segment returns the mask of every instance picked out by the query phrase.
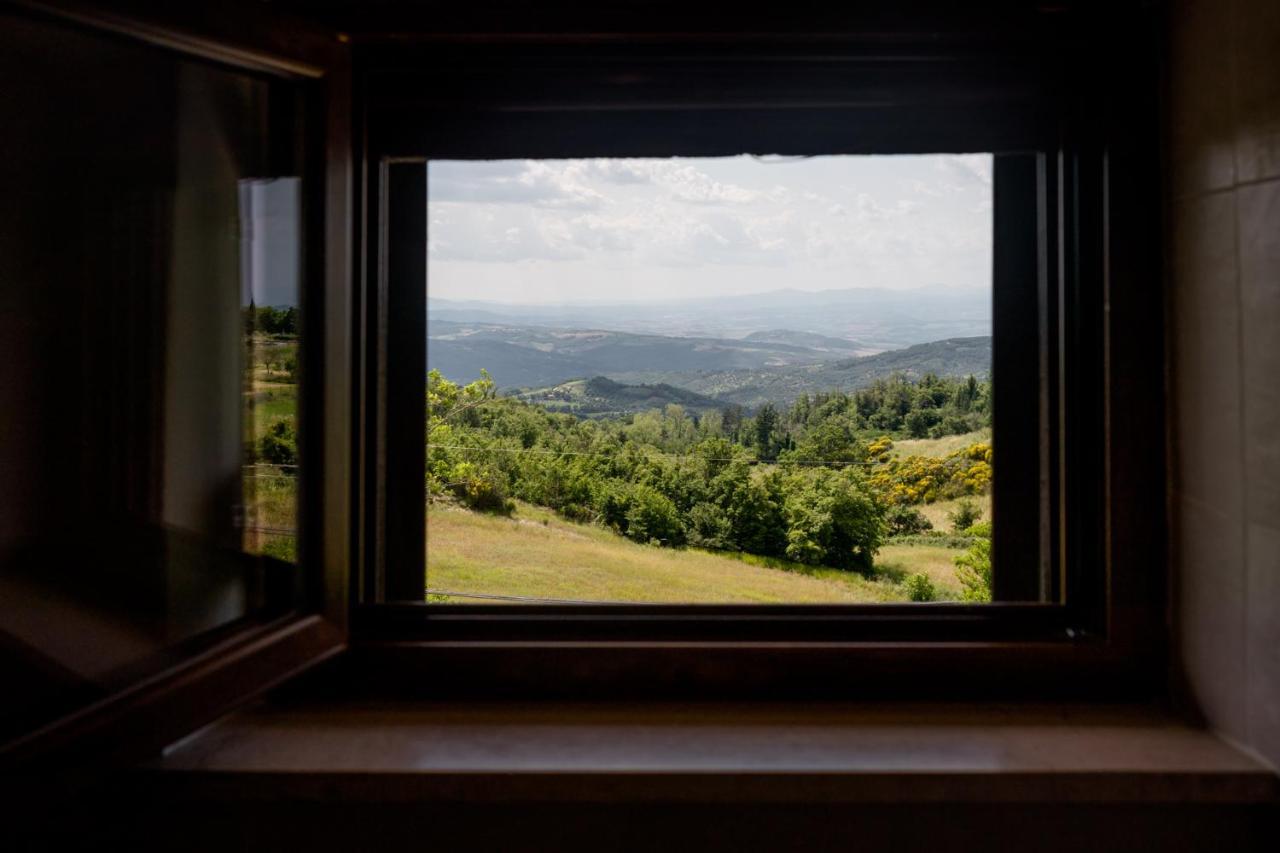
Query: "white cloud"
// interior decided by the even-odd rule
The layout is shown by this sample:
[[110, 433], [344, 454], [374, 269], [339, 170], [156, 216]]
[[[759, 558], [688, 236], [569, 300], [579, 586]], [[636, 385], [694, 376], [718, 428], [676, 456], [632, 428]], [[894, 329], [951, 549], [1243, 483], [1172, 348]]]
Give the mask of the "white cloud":
[[518, 280], [521, 295], [534, 301], [558, 301], [611, 286], [640, 289], [656, 298], [711, 293], [732, 294], [779, 287], [819, 288], [862, 286], [903, 287], [931, 284], [990, 285], [990, 157], [984, 154], [888, 157], [818, 157], [767, 165], [751, 158], [431, 162], [429, 176], [429, 270], [433, 295], [481, 298], [504, 291], [506, 280]]

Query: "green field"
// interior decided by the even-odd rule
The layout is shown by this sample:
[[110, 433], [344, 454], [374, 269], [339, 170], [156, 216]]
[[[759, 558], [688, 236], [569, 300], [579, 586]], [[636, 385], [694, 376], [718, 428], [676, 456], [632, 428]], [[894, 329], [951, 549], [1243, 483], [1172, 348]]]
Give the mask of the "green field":
[[[727, 555], [693, 549], [670, 549], [637, 544], [599, 526], [567, 522], [548, 510], [520, 503], [511, 518], [476, 513], [446, 504], [432, 504], [427, 515], [427, 582], [432, 591], [588, 601], [691, 603], [864, 603], [906, 601], [900, 582], [914, 572], [926, 572], [937, 585], [942, 598], [959, 597], [951, 559], [958, 550], [929, 546], [892, 545], [882, 548], [873, 577], [748, 555]], [[433, 595], [431, 601], [482, 603], [474, 599]]]

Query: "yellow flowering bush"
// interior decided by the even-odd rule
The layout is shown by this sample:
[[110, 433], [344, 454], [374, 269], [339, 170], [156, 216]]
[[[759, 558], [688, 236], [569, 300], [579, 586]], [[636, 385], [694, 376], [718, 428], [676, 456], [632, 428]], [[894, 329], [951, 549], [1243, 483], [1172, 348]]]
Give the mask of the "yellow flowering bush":
[[870, 485], [886, 503], [894, 505], [907, 505], [932, 502], [942, 499], [984, 492], [990, 484], [992, 475], [990, 443], [976, 443], [943, 457], [909, 456], [897, 459], [889, 459], [874, 467], [869, 478]]

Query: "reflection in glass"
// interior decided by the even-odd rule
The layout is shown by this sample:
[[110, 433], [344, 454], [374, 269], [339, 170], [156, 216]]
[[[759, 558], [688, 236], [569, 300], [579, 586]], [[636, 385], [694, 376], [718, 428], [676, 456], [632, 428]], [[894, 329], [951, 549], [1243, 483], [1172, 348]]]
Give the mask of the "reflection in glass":
[[160, 48], [0, 11], [0, 124], [0, 342], [1, 475], [7, 496], [0, 504], [0, 661], [11, 689], [0, 709], [0, 738], [28, 729], [156, 670], [250, 621], [296, 607], [301, 583], [295, 560], [299, 256], [300, 94], [291, 85], [180, 56]]
[[295, 177], [272, 180], [245, 180], [240, 183], [241, 273], [245, 339], [243, 542], [244, 550], [296, 563], [298, 345], [299, 221], [299, 182]]

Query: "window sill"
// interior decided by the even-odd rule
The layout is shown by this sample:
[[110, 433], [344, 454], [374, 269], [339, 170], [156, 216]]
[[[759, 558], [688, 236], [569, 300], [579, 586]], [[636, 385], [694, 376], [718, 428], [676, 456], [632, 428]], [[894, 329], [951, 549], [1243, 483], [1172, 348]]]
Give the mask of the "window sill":
[[899, 705], [885, 706], [767, 704], [314, 702], [265, 704], [237, 713], [171, 746], [140, 775], [164, 786], [168, 795], [215, 799], [405, 803], [454, 801], [520, 803], [893, 803], [1194, 804], [1265, 805], [1280, 802], [1280, 779], [1270, 769], [1215, 736], [1159, 712], [1136, 707]]

